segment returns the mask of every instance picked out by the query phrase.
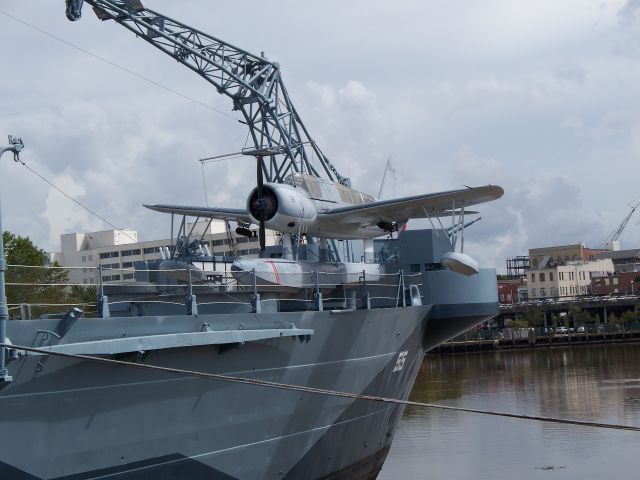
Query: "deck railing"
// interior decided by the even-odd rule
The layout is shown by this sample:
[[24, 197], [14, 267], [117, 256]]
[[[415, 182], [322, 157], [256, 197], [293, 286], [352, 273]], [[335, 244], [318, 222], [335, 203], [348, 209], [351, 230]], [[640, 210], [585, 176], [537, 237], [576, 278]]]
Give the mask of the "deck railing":
[[86, 316], [108, 316], [111, 312], [147, 304], [163, 306], [175, 313], [195, 313], [225, 304], [237, 306], [244, 305], [254, 311], [285, 304], [290, 310], [315, 310], [327, 308], [370, 308], [408, 305], [411, 301], [406, 296], [407, 286], [420, 284], [421, 274], [371, 274], [364, 271], [338, 272], [311, 271], [305, 272], [256, 272], [202, 271], [194, 267], [152, 270], [105, 266], [95, 267], [73, 267], [8, 265], [6, 288], [10, 318], [37, 318], [44, 315], [60, 315], [75, 307], [81, 308]]

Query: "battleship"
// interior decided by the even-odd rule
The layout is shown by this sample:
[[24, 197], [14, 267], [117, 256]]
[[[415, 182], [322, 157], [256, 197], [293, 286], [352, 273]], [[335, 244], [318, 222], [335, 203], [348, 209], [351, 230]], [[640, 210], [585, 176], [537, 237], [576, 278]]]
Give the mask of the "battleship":
[[[426, 351], [499, 313], [495, 270], [480, 267], [463, 249], [471, 206], [501, 198], [502, 188], [490, 185], [381, 201], [354, 189], [313, 141], [286, 93], [277, 63], [245, 51], [144, 7], [138, 0], [67, 0], [67, 18], [79, 20], [83, 3], [90, 4], [100, 20], [116, 22], [197, 73], [230, 98], [248, 126], [254, 145], [242, 152], [256, 159], [256, 187], [249, 193], [245, 208], [216, 208], [165, 204], [146, 207], [183, 219], [165, 259], [135, 262], [130, 268], [99, 267], [93, 270], [96, 302], [68, 304], [74, 284], [71, 270], [60, 268], [32, 288], [49, 293], [46, 302], [31, 299], [25, 266], [6, 265], [0, 256], [0, 478], [20, 480], [157, 479], [375, 479], [391, 445], [404, 406], [372, 398], [407, 399]], [[213, 265], [213, 257], [187, 227], [186, 218], [237, 223], [236, 235], [258, 235], [260, 258], [238, 258], [227, 273], [193, 266]], [[341, 257], [335, 240], [363, 241], [362, 261]], [[428, 219], [432, 229], [404, 230], [412, 218]], [[279, 246], [265, 246], [265, 229], [278, 231], [281, 239]], [[24, 144], [11, 136], [7, 148], [18, 159]], [[6, 305], [5, 288], [25, 295], [18, 303]], [[452, 219], [446, 228], [441, 219]]]

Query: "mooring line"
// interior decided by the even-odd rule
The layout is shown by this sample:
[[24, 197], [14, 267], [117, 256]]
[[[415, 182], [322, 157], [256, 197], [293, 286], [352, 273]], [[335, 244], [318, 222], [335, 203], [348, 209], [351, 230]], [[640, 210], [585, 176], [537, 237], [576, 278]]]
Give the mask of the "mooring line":
[[281, 383], [219, 374], [215, 374], [182, 369], [137, 363], [93, 356], [51, 351], [39, 348], [0, 343], [0, 347], [9, 349], [46, 355], [94, 362], [117, 366], [142, 369], [192, 377], [223, 381], [248, 385], [309, 393], [360, 400], [366, 400], [401, 405], [436, 409], [503, 417], [551, 423], [640, 432], [640, 427], [551, 417], [484, 410], [419, 402], [331, 390], [319, 388]]

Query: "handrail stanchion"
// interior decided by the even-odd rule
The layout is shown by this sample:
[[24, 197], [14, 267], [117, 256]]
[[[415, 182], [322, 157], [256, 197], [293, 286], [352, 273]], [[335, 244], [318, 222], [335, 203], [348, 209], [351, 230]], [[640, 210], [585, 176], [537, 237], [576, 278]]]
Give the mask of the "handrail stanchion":
[[189, 315], [198, 316], [197, 299], [193, 292], [192, 278], [191, 271], [191, 266], [190, 263], [187, 267], [188, 282], [188, 286], [187, 309]]
[[253, 313], [261, 313], [261, 306], [260, 295], [257, 291], [257, 280], [255, 267], [252, 271], [252, 280], [253, 292], [252, 301]]
[[[1, 201], [0, 204], [0, 343], [5, 345], [7, 340], [6, 336], [6, 332], [8, 317], [8, 311], [5, 287], [5, 279], [6, 263], [4, 255], [3, 235], [1, 212]], [[8, 373], [5, 361], [5, 348], [0, 346], [0, 389], [12, 381], [12, 377]]]
[[402, 303], [402, 307], [407, 307], [406, 302], [405, 283], [404, 270], [402, 269], [400, 270], [401, 276], [401, 281], [402, 289], [401, 287]]
[[322, 292], [320, 291], [319, 274], [318, 270], [316, 268], [315, 273], [315, 301], [316, 307], [318, 311], [323, 311], [323, 303]]
[[363, 284], [363, 288], [364, 292], [363, 297], [363, 307], [367, 309], [371, 309], [371, 303], [369, 294], [366, 281], [366, 270], [362, 270], [363, 275], [362, 278]]
[[102, 265], [98, 264], [98, 278], [99, 291], [98, 300], [98, 316], [101, 318], [109, 318], [110, 314], [108, 302], [108, 297], [104, 293], [104, 285], [102, 271]]

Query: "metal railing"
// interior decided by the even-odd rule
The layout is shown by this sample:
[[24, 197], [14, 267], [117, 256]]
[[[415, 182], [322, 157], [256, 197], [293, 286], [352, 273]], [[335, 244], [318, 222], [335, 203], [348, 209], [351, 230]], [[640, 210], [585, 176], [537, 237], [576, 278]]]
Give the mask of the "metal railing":
[[149, 306], [172, 313], [195, 314], [223, 309], [259, 312], [263, 310], [308, 310], [370, 308], [405, 306], [411, 303], [406, 297], [407, 285], [420, 285], [421, 274], [406, 275], [402, 272], [389, 274], [360, 271], [342, 272], [338, 271], [278, 272], [276, 268], [271, 271], [203, 271], [195, 268], [151, 270], [105, 266], [93, 267], [73, 267], [8, 265], [6, 275], [7, 302], [11, 318], [33, 318], [62, 315], [73, 307], [80, 307], [87, 316], [107, 317], [113, 313], [128, 310], [132, 315], [151, 310]]

